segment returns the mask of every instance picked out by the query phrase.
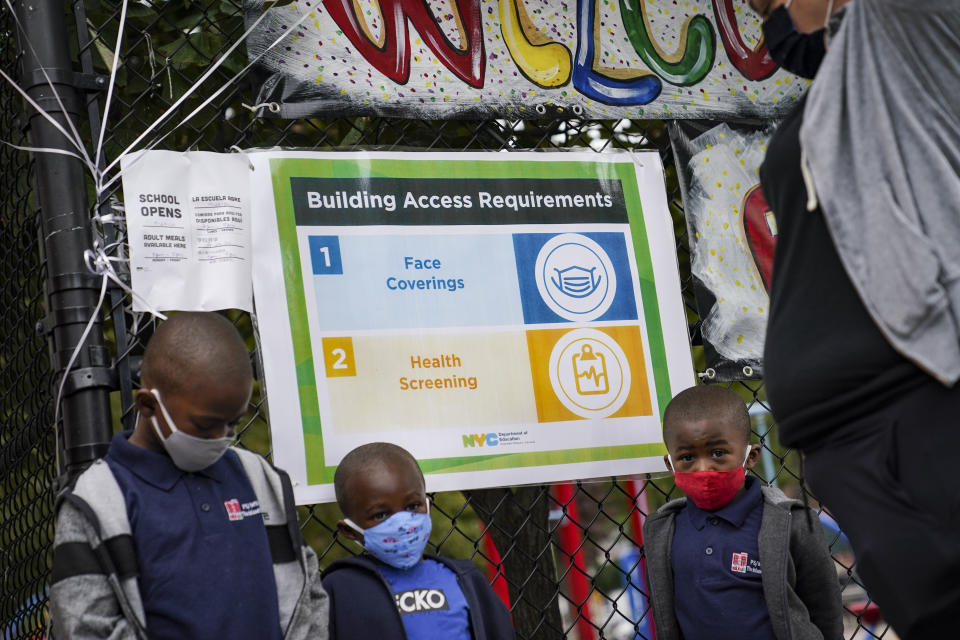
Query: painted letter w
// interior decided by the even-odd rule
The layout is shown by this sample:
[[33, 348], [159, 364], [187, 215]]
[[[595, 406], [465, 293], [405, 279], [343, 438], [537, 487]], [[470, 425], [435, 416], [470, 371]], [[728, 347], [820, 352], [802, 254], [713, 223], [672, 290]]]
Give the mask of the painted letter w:
[[456, 0], [457, 22], [460, 27], [462, 48], [455, 47], [443, 33], [425, 0], [379, 0], [384, 25], [379, 39], [376, 43], [363, 18], [357, 18], [356, 4], [351, 0], [323, 0], [325, 7], [340, 28], [359, 52], [373, 67], [398, 84], [406, 84], [409, 79], [411, 54], [407, 18], [411, 22], [433, 53], [446, 68], [469, 85], [479, 88], [483, 86], [485, 66], [484, 47], [479, 0]]

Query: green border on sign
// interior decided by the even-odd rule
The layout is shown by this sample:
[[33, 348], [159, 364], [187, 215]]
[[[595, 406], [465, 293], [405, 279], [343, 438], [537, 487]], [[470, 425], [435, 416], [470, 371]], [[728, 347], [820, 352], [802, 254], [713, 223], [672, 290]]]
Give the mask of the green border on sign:
[[[367, 177], [422, 178], [528, 178], [550, 180], [578, 178], [616, 179], [621, 182], [633, 243], [657, 399], [661, 412], [671, 397], [666, 357], [655, 279], [634, 165], [629, 159], [621, 162], [456, 160], [353, 158], [346, 156], [336, 159], [272, 158], [270, 166], [282, 260], [282, 267], [294, 354], [305, 450], [308, 484], [332, 483], [336, 466], [324, 466], [324, 449], [312, 349], [290, 181], [291, 177], [358, 178]], [[525, 452], [443, 458], [421, 459], [420, 464], [425, 473], [448, 473], [649, 457], [667, 453], [661, 442], [630, 445], [595, 447], [529, 453]]]

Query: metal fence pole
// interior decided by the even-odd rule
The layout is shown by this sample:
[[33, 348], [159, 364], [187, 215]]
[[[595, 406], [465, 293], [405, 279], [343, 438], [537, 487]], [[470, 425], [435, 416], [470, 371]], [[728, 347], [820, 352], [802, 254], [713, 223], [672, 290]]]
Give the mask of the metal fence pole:
[[[93, 244], [83, 163], [78, 159], [59, 154], [37, 152], [35, 164], [38, 203], [41, 211], [41, 247], [47, 263], [46, 284], [47, 317], [39, 329], [46, 331], [51, 347], [51, 363], [57, 385], [95, 309], [100, 287], [100, 278], [88, 271], [84, 264], [83, 252]], [[34, 101], [66, 129], [66, 121], [83, 112], [83, 99], [77, 87], [96, 88], [96, 79], [74, 73], [71, 62], [64, 3], [41, 0], [28, 0], [17, 5], [23, 28], [20, 39], [23, 60], [21, 84]], [[98, 317], [65, 381], [61, 413], [63, 420], [60, 471], [72, 474], [105, 453], [112, 431], [110, 414], [109, 391], [115, 384], [109, 353], [104, 344], [101, 324]], [[75, 150], [58, 130], [35, 110], [28, 108], [26, 119], [32, 144], [40, 148]], [[68, 113], [57, 103], [56, 94]]]

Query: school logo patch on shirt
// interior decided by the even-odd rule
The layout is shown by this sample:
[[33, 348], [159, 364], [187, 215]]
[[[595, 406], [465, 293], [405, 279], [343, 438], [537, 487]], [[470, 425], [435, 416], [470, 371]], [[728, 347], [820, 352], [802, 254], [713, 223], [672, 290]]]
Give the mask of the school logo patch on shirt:
[[401, 615], [416, 613], [426, 611], [447, 610], [449, 607], [446, 596], [442, 589], [412, 589], [393, 594], [399, 611]]
[[229, 521], [240, 521], [246, 518], [261, 514], [259, 503], [257, 500], [245, 503], [240, 503], [238, 499], [225, 500], [224, 505], [226, 509]]
[[732, 553], [731, 571], [742, 574], [751, 573], [760, 574], [762, 573], [759, 560], [751, 560], [746, 552], [738, 553]]
[[732, 553], [732, 559], [731, 570], [738, 573], [746, 573], [746, 568], [748, 560], [748, 553]]

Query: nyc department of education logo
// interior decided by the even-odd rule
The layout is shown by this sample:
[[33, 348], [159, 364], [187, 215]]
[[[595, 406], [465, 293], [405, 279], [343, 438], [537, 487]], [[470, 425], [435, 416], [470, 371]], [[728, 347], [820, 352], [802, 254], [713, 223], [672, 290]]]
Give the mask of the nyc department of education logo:
[[583, 235], [570, 233], [556, 236], [545, 243], [538, 254], [535, 266], [536, 282], [541, 298], [552, 311], [567, 320], [576, 321], [588, 321], [598, 318], [606, 312], [616, 296], [616, 275], [612, 262], [606, 252], [593, 240]]

